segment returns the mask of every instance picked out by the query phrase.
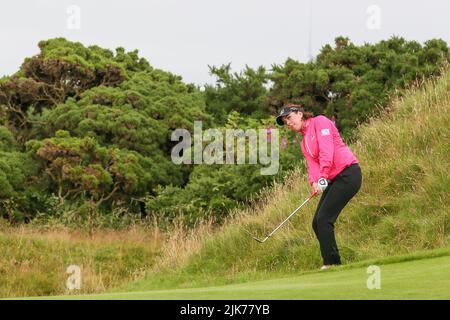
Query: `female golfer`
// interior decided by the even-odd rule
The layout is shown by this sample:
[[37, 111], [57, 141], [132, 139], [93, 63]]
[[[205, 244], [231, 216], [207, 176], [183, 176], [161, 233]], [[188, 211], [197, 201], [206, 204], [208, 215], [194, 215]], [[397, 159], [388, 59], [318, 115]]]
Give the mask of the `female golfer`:
[[340, 257], [334, 234], [334, 224], [338, 216], [347, 203], [360, 189], [362, 178], [361, 170], [357, 159], [348, 147], [344, 144], [336, 127], [331, 120], [321, 115], [314, 117], [311, 112], [305, 112], [301, 106], [291, 104], [284, 108], [276, 119], [277, 124], [282, 125], [286, 124], [290, 129], [302, 134], [301, 149], [306, 159], [309, 181], [315, 193], [322, 195], [315, 213], [312, 225], [319, 242], [323, 263], [322, 270], [341, 263]]

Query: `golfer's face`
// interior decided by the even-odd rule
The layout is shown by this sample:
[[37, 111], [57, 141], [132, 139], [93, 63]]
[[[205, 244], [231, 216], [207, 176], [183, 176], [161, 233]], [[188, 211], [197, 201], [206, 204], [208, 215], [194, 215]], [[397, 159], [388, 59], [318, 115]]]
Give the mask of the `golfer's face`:
[[284, 121], [287, 126], [292, 130], [298, 131], [301, 130], [302, 122], [302, 113], [300, 112], [292, 112], [285, 117], [284, 116]]

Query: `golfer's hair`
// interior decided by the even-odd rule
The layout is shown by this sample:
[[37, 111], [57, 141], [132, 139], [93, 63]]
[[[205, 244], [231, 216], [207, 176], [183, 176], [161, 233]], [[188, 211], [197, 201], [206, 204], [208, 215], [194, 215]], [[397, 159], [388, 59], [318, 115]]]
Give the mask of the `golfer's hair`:
[[313, 113], [308, 111], [304, 111], [304, 107], [303, 109], [302, 105], [296, 104], [288, 104], [284, 107], [292, 107], [299, 108], [303, 114], [303, 119], [308, 119], [314, 117], [314, 115]]

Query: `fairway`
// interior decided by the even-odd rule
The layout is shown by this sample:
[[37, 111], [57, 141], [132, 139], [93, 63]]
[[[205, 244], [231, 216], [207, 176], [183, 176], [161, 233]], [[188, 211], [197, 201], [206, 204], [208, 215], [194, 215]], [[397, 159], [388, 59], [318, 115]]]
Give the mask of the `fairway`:
[[337, 268], [330, 271], [310, 273], [302, 275], [271, 280], [244, 283], [232, 285], [187, 289], [161, 290], [119, 293], [93, 295], [73, 296], [45, 297], [52, 299], [147, 299], [156, 300], [187, 299], [191, 300], [226, 299], [358, 299], [450, 299], [450, 256], [441, 257], [389, 264], [380, 265], [381, 275], [381, 289], [368, 289], [367, 282], [370, 275], [365, 267], [346, 269]]

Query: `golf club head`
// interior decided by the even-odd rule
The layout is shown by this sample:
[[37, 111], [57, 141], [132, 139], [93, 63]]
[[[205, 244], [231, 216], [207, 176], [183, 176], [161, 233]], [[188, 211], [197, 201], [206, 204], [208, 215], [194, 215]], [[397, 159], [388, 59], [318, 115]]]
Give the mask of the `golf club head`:
[[268, 238], [267, 236], [265, 239], [261, 240], [251, 234], [248, 230], [244, 229], [244, 231], [248, 234], [256, 241], [260, 243], [261, 243], [265, 242]]
[[266, 237], [262, 240], [259, 239], [255, 237], [253, 237], [254, 240], [260, 243], [264, 243], [269, 237]]

